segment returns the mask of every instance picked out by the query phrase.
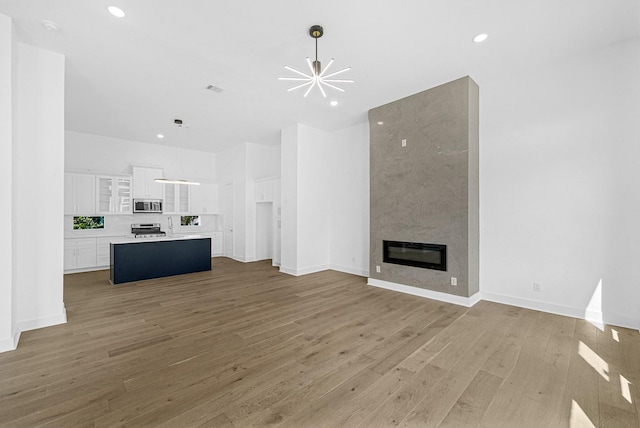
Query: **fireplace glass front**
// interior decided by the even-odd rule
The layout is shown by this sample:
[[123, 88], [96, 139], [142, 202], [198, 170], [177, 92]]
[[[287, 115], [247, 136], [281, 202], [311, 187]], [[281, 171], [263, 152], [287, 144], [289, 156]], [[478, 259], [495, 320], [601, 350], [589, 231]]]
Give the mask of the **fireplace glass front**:
[[423, 243], [418, 243], [394, 241], [384, 241], [383, 242], [383, 262], [417, 267], [445, 271], [447, 270], [446, 262], [447, 258], [446, 245]]

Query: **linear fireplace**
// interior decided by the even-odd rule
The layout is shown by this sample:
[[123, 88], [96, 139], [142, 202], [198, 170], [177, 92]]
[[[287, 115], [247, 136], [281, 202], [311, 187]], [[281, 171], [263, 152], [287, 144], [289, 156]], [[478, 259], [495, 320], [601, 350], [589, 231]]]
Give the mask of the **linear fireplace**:
[[389, 241], [383, 240], [383, 262], [417, 267], [445, 271], [447, 270], [447, 256], [446, 245], [423, 243], [418, 243], [394, 241]]

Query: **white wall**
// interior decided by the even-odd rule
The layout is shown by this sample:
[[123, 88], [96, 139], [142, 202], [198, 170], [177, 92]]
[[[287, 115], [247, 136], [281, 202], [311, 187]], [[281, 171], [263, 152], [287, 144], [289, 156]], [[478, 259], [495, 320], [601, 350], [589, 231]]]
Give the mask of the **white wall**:
[[295, 274], [297, 270], [298, 260], [297, 222], [298, 212], [298, 167], [297, 163], [298, 139], [298, 131], [299, 125], [295, 125], [285, 128], [281, 132], [281, 265], [280, 270], [287, 273]]
[[[13, 52], [12, 31], [12, 20], [8, 17], [0, 14], [0, 194], [12, 195], [12, 140], [13, 136], [12, 87], [12, 56]], [[14, 328], [12, 250], [12, 197], [5, 197], [3, 207], [0, 211], [0, 224], [4, 225], [5, 232], [3, 238], [0, 242], [0, 352], [14, 348], [13, 335]]]
[[[205, 183], [217, 183], [217, 155], [212, 153], [120, 139], [90, 134], [67, 131], [65, 135], [65, 169], [71, 171], [87, 171], [93, 173], [120, 174], [128, 175], [132, 173], [132, 165], [152, 166], [162, 168], [166, 177], [196, 180]], [[73, 216], [64, 216], [64, 237], [73, 237], [130, 234], [130, 225], [141, 221], [140, 214], [127, 215], [109, 216], [105, 218], [105, 229], [101, 231], [73, 231]], [[173, 216], [174, 233], [193, 233], [221, 231], [220, 217], [216, 215], [201, 215], [201, 226], [181, 227], [179, 214]], [[165, 231], [168, 227], [168, 214], [157, 215], [144, 214], [144, 221], [160, 223]]]
[[273, 233], [273, 203], [265, 203], [255, 204], [255, 222], [256, 226], [255, 241], [255, 259], [260, 260], [273, 259], [273, 246], [274, 242]]
[[[18, 43], [16, 85], [14, 96], [14, 125], [12, 163], [13, 266], [16, 296], [17, 328], [21, 331], [67, 322], [63, 300], [63, 231], [61, 226], [63, 218], [64, 144], [64, 56], [49, 51]], [[47, 210], [34, 208], [34, 201]]]
[[257, 243], [256, 239], [257, 231], [257, 215], [255, 197], [255, 181], [260, 179], [280, 176], [280, 145], [272, 146], [268, 146], [251, 143], [245, 143], [245, 153], [246, 157], [245, 161], [246, 169], [245, 184], [245, 203], [246, 208], [244, 220], [246, 226], [245, 245], [245, 261], [254, 261], [258, 259], [256, 248]]
[[330, 233], [330, 200], [333, 190], [330, 185], [330, 179], [332, 164], [331, 150], [327, 133], [301, 124], [298, 129], [298, 178], [298, 216], [297, 220], [298, 228], [297, 242], [298, 250], [298, 263], [297, 270], [299, 274], [323, 270], [328, 268], [330, 263], [329, 237]]
[[251, 180], [260, 180], [258, 179], [280, 176], [281, 162], [280, 155], [281, 157], [280, 145], [270, 146], [263, 145], [252, 143], [245, 143], [246, 147], [247, 178]]
[[369, 267], [369, 127], [367, 122], [343, 130], [331, 133], [329, 147], [331, 151], [331, 159], [326, 168], [329, 173], [327, 180], [330, 191], [330, 227], [330, 265], [332, 269], [368, 277]]
[[328, 269], [332, 269], [364, 276], [368, 275], [369, 227], [369, 126], [364, 123], [335, 132], [326, 132], [299, 124], [282, 130], [282, 256], [281, 271], [297, 275]]
[[218, 158], [220, 181], [224, 183], [234, 183], [234, 259], [245, 262], [256, 261], [256, 207], [254, 193], [254, 181], [262, 178], [280, 176], [280, 146], [267, 146], [246, 142], [227, 149], [220, 153]]
[[246, 261], [246, 222], [245, 218], [246, 206], [246, 145], [240, 144], [229, 148], [218, 154], [219, 178], [222, 184], [233, 183], [233, 218], [233, 228], [234, 250], [233, 258], [240, 261]]
[[329, 204], [331, 190], [329, 180], [330, 152], [327, 133], [304, 125], [300, 124], [282, 131], [282, 185], [281, 189], [282, 207], [282, 254], [281, 271], [295, 275], [300, 275], [329, 269], [329, 217], [330, 213]]
[[203, 182], [216, 182], [218, 178], [216, 164], [217, 155], [213, 153], [120, 139], [90, 134], [67, 131], [65, 135], [65, 166], [67, 170], [103, 172], [117, 174], [132, 174], [131, 164], [164, 168], [165, 177], [180, 178], [186, 178]]
[[[640, 276], [640, 229], [637, 225], [640, 217], [640, 170], [637, 166], [640, 149], [640, 41], [634, 40], [502, 80], [480, 83], [480, 286], [482, 298], [520, 306], [640, 329], [640, 287], [637, 283]], [[367, 273], [368, 231], [368, 127], [364, 124], [334, 133], [324, 133], [299, 124], [282, 131], [282, 271], [299, 274], [320, 269], [325, 262], [333, 269], [362, 274]], [[533, 282], [541, 285], [542, 292], [533, 292]], [[327, 231], [330, 238], [328, 247], [321, 234]]]
[[[483, 298], [559, 313], [636, 328], [640, 328], [640, 285], [640, 244], [640, 190], [640, 170], [637, 166], [640, 158], [640, 42], [635, 40], [505, 80], [481, 85], [480, 128], [480, 255], [481, 289]], [[533, 292], [533, 282], [541, 284], [541, 292]]]

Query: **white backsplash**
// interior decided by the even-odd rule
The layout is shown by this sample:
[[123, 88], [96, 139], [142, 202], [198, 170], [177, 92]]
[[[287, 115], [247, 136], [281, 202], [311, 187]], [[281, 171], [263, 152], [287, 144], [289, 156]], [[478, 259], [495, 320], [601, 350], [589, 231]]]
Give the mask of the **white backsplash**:
[[104, 229], [82, 230], [73, 230], [73, 216], [64, 216], [64, 234], [65, 238], [72, 237], [117, 236], [126, 236], [131, 234], [131, 223], [159, 223], [161, 226], [161, 230], [169, 234], [168, 220], [171, 216], [173, 220], [173, 234], [186, 233], [205, 233], [218, 232], [222, 230], [222, 215], [200, 215], [200, 226], [180, 226], [180, 215], [152, 214], [133, 214], [129, 215], [104, 215]]

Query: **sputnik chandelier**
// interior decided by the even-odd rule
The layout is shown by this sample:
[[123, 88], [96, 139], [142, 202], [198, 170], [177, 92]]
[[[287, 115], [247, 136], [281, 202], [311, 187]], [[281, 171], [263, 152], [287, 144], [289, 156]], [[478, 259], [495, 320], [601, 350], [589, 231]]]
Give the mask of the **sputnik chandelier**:
[[305, 98], [316, 86], [326, 99], [327, 96], [323, 87], [324, 86], [343, 92], [343, 89], [335, 85], [337, 83], [353, 83], [353, 80], [339, 79], [333, 79], [333, 77], [351, 69], [350, 67], [328, 74], [326, 73], [333, 63], [333, 57], [323, 71], [320, 62], [318, 59], [318, 38], [322, 37], [323, 33], [323, 27], [319, 25], [313, 25], [309, 30], [310, 36], [315, 39], [315, 61], [311, 61], [308, 56], [306, 59], [310, 70], [310, 74], [305, 73], [285, 65], [285, 69], [298, 75], [301, 77], [280, 77], [279, 80], [288, 81], [303, 82], [287, 90], [292, 91], [301, 88], [308, 87], [304, 95]]

